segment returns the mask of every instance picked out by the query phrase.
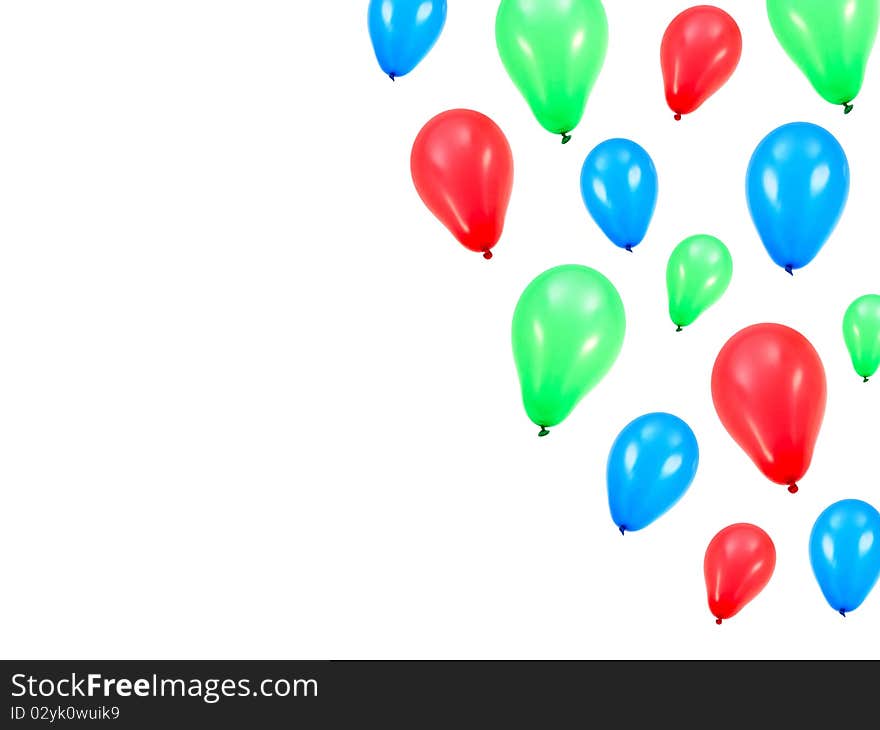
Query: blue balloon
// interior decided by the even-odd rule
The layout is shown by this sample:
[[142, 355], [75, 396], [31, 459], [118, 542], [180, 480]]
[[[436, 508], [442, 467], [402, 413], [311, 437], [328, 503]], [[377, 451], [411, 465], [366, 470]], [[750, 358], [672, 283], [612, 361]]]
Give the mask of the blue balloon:
[[796, 122], [781, 126], [766, 136], [755, 149], [748, 166], [746, 190], [749, 211], [765, 248], [774, 262], [791, 274], [811, 262], [825, 244], [839, 220], [847, 201], [850, 175], [848, 162], [843, 149], [834, 136], [822, 127], [810, 123]]
[[629, 139], [615, 138], [600, 143], [587, 156], [582, 167], [580, 182], [582, 197], [589, 213], [605, 234], [617, 246], [630, 251], [642, 241], [646, 233], [655, 209], [658, 191], [658, 180], [655, 167], [649, 154], [639, 145]]
[[445, 24], [447, 12], [447, 0], [371, 0], [368, 10], [369, 33], [378, 62], [383, 71], [393, 80], [412, 71], [434, 46]]
[[822, 512], [816, 521], [811, 532], [809, 546], [812, 569], [827, 602], [842, 615], [859, 607], [870, 592], [880, 576], [880, 514], [872, 505], [860, 500], [848, 499], [834, 503]]
[[611, 449], [607, 465], [607, 484], [609, 503], [612, 519], [621, 532], [640, 530], [653, 522], [675, 505], [692, 483], [698, 467], [699, 453], [697, 440], [689, 425], [675, 415], [659, 412], [640, 416], [627, 425], [617, 437]]

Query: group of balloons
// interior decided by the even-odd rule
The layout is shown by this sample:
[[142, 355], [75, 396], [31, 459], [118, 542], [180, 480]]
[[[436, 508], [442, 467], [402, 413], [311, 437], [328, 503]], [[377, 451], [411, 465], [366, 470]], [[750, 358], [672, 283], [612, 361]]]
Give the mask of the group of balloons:
[[[723, 427], [769, 480], [795, 491], [810, 465], [826, 407], [826, 375], [818, 352], [800, 332], [780, 324], [764, 323], [744, 328], [729, 338], [717, 355], [711, 377], [712, 400]], [[620, 294], [603, 274], [585, 265], [561, 265], [543, 272], [528, 284], [514, 307], [511, 344], [526, 414], [546, 437], [609, 372], [622, 348], [627, 322]], [[746, 197], [751, 217], [769, 257], [789, 274], [808, 265], [828, 241], [845, 208], [849, 190], [849, 166], [843, 148], [830, 132], [814, 124], [796, 121], [771, 131], [755, 148], [746, 175]], [[601, 0], [501, 0], [496, 17], [496, 44], [502, 64], [541, 125], [567, 143], [583, 115], [588, 96], [602, 68], [608, 41], [608, 24]], [[513, 154], [507, 138], [492, 118], [471, 109], [452, 109], [433, 116], [418, 133], [411, 151], [411, 176], [421, 200], [463, 246], [490, 259], [502, 234], [513, 184]], [[825, 100], [851, 112], [880, 23], [880, 0], [766, 0], [768, 19], [781, 45]], [[687, 423], [670, 413], [650, 413], [635, 419], [622, 430], [611, 447], [606, 472], [610, 513], [621, 533], [643, 529], [663, 515], [684, 495], [695, 477], [699, 460], [698, 441]], [[732, 76], [742, 55], [742, 33], [732, 17], [717, 7], [702, 5], [686, 9], [672, 20], [659, 43], [667, 103], [677, 119], [694, 112]], [[582, 199], [591, 218], [614, 245], [631, 253], [645, 238], [658, 198], [658, 174], [648, 151], [632, 140], [616, 138], [599, 143], [586, 157], [579, 176]], [[815, 522], [809, 544], [813, 571], [828, 603], [843, 615], [860, 605], [880, 576], [880, 513], [865, 501], [843, 500], [828, 507]], [[771, 538], [757, 526], [743, 523], [721, 529], [706, 549], [704, 571], [710, 608], [718, 622], [734, 615], [764, 588], [777, 562]], [[370, 0], [369, 28], [379, 65], [392, 80], [410, 72], [432, 48], [446, 24], [446, 0]], [[684, 239], [672, 250], [666, 269], [669, 316], [680, 332], [723, 296], [732, 278], [732, 256], [723, 241], [701, 233]], [[843, 335], [855, 370], [866, 382], [880, 367], [880, 294], [856, 298], [843, 317]]]

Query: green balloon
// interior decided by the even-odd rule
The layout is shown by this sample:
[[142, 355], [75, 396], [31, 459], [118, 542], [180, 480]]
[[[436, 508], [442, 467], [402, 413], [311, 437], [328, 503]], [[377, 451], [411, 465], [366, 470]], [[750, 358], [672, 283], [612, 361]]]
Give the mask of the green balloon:
[[846, 113], [852, 110], [852, 101], [861, 89], [867, 63], [877, 33], [880, 16], [880, 0], [767, 0], [767, 11], [773, 31], [785, 51], [806, 76], [819, 94], [831, 104], [842, 104]]
[[717, 238], [707, 235], [694, 235], [680, 242], [672, 252], [667, 264], [666, 277], [670, 317], [680, 332], [683, 327], [691, 324], [724, 294], [732, 278], [732, 258], [725, 244]]
[[563, 421], [580, 401], [608, 372], [618, 356], [622, 346], [625, 330], [625, 315], [621, 298], [612, 283], [596, 270], [580, 265], [563, 265], [545, 271], [530, 283], [520, 297], [513, 316], [512, 329], [513, 352], [521, 386], [523, 401], [527, 415], [541, 429], [540, 436], [548, 435], [547, 428]]
[[603, 65], [608, 43], [608, 28], [606, 15], [601, 0], [502, 0], [497, 12], [495, 31], [497, 48], [506, 71], [527, 101], [540, 124], [550, 132], [563, 135], [563, 145], [570, 140], [570, 133], [581, 120], [588, 97]]
[[855, 371], [867, 382], [870, 377], [875, 374], [880, 366], [880, 295], [870, 294], [857, 299], [847, 308], [843, 321], [843, 334]]

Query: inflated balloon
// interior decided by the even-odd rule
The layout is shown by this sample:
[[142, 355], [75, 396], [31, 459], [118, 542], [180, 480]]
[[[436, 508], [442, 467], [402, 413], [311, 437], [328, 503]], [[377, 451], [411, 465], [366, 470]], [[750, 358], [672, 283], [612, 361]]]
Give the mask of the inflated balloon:
[[768, 479], [789, 489], [793, 493], [798, 490], [797, 483], [808, 471], [824, 415], [826, 403], [826, 379], [823, 364], [811, 343], [796, 330], [779, 324], [765, 323], [751, 326], [739, 331], [726, 342], [716, 358], [711, 377], [711, 389], [714, 406], [725, 429]]
[[411, 151], [411, 173], [417, 192], [430, 211], [444, 224], [460, 243], [471, 251], [480, 252], [487, 260], [492, 257], [491, 251], [502, 234], [513, 182], [513, 159], [509, 143], [500, 128], [488, 117], [478, 112], [466, 109], [453, 109], [435, 116], [419, 132]]
[[661, 45], [661, 63], [667, 103], [675, 115], [676, 120], [698, 108], [728, 80], [738, 65], [742, 51], [742, 39], [739, 27], [731, 16], [719, 8], [708, 5], [700, 5], [687, 9], [674, 18], [664, 33]]
[[625, 331], [625, 313], [619, 294], [611, 282], [597, 270], [579, 265], [561, 265], [543, 272], [526, 287], [515, 308], [512, 325], [512, 347], [521, 386], [523, 403], [528, 417], [541, 428], [539, 436], [547, 435], [549, 427], [557, 425], [567, 417], [578, 403], [609, 371], [621, 350]]
[[880, 513], [871, 505], [858, 499], [846, 499], [833, 504], [823, 511], [812, 528], [809, 544], [811, 566], [824, 596], [831, 607], [844, 616], [859, 607], [871, 591], [880, 576]]
[[880, 366], [880, 295], [868, 294], [853, 301], [846, 311], [843, 320], [843, 333], [846, 345], [856, 372], [866, 382], [875, 374]]
[[502, 0], [497, 12], [495, 30], [497, 48], [505, 69], [543, 127], [554, 134], [561, 134], [563, 145], [569, 141], [571, 132], [581, 120], [587, 100], [604, 62], [608, 41], [608, 23], [602, 3], [598, 0]]
[[368, 21], [369, 31], [375, 54], [381, 68], [393, 80], [412, 71], [434, 46], [445, 24], [447, 13], [447, 0], [370, 0], [368, 11]]
[[790, 274], [811, 262], [826, 242], [840, 219], [849, 193], [849, 165], [843, 149], [831, 133], [815, 124], [795, 122], [777, 128], [762, 140], [752, 155], [747, 172], [747, 200], [750, 213], [763, 243], [772, 260]]
[[736, 615], [763, 590], [771, 578], [775, 568], [776, 558], [775, 546], [767, 533], [757, 526], [747, 523], [737, 523], [724, 528], [712, 539], [706, 551], [704, 561], [704, 574], [710, 611], [716, 618], [717, 624]]
[[657, 174], [651, 157], [641, 146], [627, 139], [616, 138], [603, 141], [588, 154], [582, 167], [580, 183], [582, 196], [589, 213], [609, 239], [617, 246], [630, 251], [643, 240], [655, 209], [658, 191]]
[[732, 260], [729, 250], [721, 240], [709, 235], [694, 235], [680, 242], [673, 251], [667, 263], [666, 278], [670, 318], [679, 331], [692, 323], [724, 294], [732, 278]]
[[646, 414], [635, 419], [622, 430], [613, 443], [607, 463], [607, 489], [611, 516], [621, 533], [640, 530], [652, 523], [677, 503], [691, 484], [696, 474], [699, 458], [698, 443], [692, 430], [683, 420], [671, 414], [659, 412]]
[[772, 29], [784, 50], [805, 75], [819, 95], [830, 103], [844, 106], [844, 113], [852, 111], [852, 102], [861, 89], [867, 63], [876, 37], [880, 15], [880, 0], [767, 0], [767, 11]]

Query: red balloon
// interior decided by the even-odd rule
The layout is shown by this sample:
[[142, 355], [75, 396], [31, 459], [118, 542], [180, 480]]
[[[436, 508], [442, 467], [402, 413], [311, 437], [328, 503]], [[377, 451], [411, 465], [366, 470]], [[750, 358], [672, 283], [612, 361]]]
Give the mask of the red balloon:
[[700, 5], [687, 9], [674, 18], [665, 31], [661, 45], [661, 63], [665, 86], [666, 100], [676, 119], [697, 109], [728, 80], [738, 65], [742, 50], [742, 39], [740, 29], [731, 16], [719, 8], [708, 5]]
[[778, 484], [787, 485], [792, 493], [798, 491], [797, 483], [809, 468], [826, 407], [826, 379], [823, 365], [813, 345], [796, 330], [779, 324], [765, 323], [751, 326], [739, 331], [724, 344], [715, 361], [711, 381], [712, 398], [720, 420], [728, 432], [767, 478]]
[[769, 581], [774, 571], [776, 560], [775, 546], [767, 533], [757, 526], [747, 523], [737, 523], [724, 528], [713, 538], [707, 548], [704, 559], [704, 574], [710, 611], [716, 618], [716, 623], [721, 624], [723, 619], [731, 618], [760, 593]]
[[487, 260], [492, 257], [491, 250], [501, 237], [513, 182], [513, 160], [510, 145], [500, 128], [488, 117], [478, 112], [466, 109], [454, 109], [442, 113], [429, 120], [418, 134], [411, 151], [411, 173], [418, 194], [429, 209], [467, 249], [482, 253]]

